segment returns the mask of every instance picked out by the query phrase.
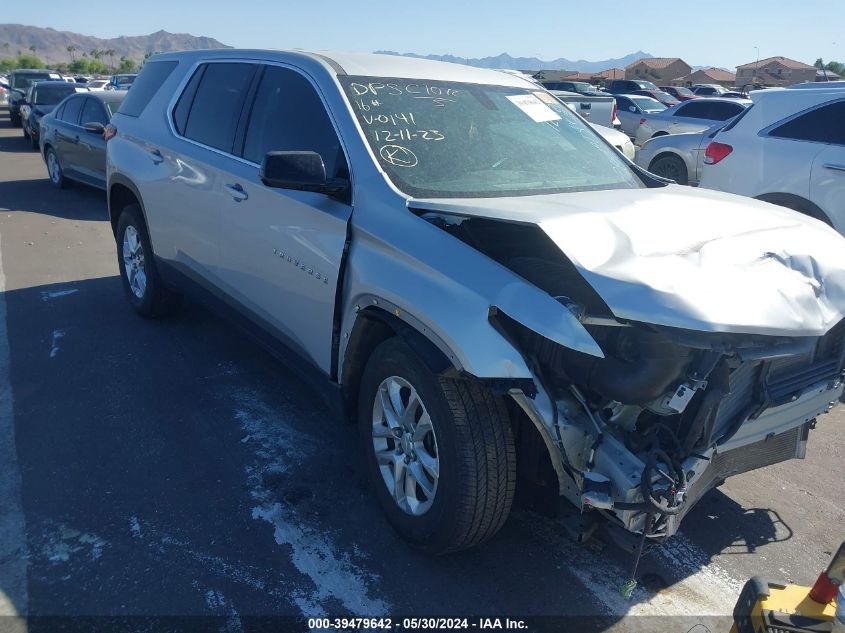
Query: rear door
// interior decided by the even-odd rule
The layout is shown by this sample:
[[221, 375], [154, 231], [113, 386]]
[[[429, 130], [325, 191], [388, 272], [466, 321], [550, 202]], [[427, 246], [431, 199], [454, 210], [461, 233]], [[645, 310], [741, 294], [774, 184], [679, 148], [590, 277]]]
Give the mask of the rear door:
[[820, 137], [827, 144], [815, 158], [811, 169], [810, 190], [810, 200], [822, 209], [840, 232], [845, 232], [845, 99], [825, 105], [816, 114]]
[[352, 209], [350, 196], [340, 199], [318, 193], [268, 188], [259, 179], [259, 166], [268, 151], [315, 151], [322, 157], [328, 177], [349, 178], [348, 164], [335, 125], [315, 84], [297, 69], [279, 65], [265, 65], [262, 70], [245, 123], [240, 151], [243, 161], [235, 164], [223, 183], [229, 193], [223, 207], [221, 272], [229, 292], [272, 332], [328, 374], [331, 370], [331, 356], [335, 299], [348, 224]]
[[711, 124], [712, 108], [713, 104], [710, 100], [701, 99], [686, 102], [679, 106], [672, 117], [672, 122], [670, 126], [671, 133], [681, 133], [700, 130], [703, 127], [709, 127]]
[[[143, 187], [145, 210], [150, 220], [151, 237], [156, 255], [167, 260], [182, 272], [207, 286], [219, 286], [220, 223], [221, 211], [230, 199], [224, 191], [233, 165], [239, 162], [232, 149], [239, 118], [256, 69], [256, 64], [231, 61], [201, 63], [191, 74], [173, 110], [173, 120], [176, 136], [166, 147], [150, 146], [148, 155], [152, 177]], [[139, 85], [134, 85], [121, 110]]]

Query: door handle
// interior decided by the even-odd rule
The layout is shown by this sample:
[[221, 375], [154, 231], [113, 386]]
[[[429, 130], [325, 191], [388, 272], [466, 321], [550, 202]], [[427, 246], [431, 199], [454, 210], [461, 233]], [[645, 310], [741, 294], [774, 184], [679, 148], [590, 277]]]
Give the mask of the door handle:
[[236, 202], [240, 202], [248, 199], [248, 195], [247, 193], [240, 184], [236, 183], [237, 184], [229, 184], [225, 185], [225, 188], [231, 196]]
[[845, 172], [845, 165], [842, 164], [826, 163], [822, 165], [824, 166], [823, 167], [828, 169]]
[[157, 165], [164, 161], [164, 157], [159, 149], [152, 149], [154, 150], [149, 150], [153, 163]]

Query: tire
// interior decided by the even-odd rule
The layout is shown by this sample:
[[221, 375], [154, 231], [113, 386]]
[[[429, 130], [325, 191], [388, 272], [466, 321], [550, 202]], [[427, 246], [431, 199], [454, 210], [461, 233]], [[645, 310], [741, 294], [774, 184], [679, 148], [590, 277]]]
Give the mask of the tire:
[[648, 171], [661, 177], [670, 179], [681, 185], [688, 185], [688, 174], [686, 166], [683, 160], [675, 156], [663, 156], [652, 162]]
[[16, 116], [10, 116], [10, 122], [13, 128], [14, 127], [22, 127], [22, 120], [19, 114]]
[[63, 189], [67, 187], [69, 183], [69, 179], [65, 178], [59, 157], [53, 148], [48, 147], [45, 153], [45, 160], [48, 171], [48, 176], [52, 184], [59, 189]]
[[[117, 254], [120, 274], [127, 298], [136, 312], [145, 318], [159, 318], [171, 314], [181, 306], [182, 297], [165, 286], [156, 269], [152, 250], [140, 206], [133, 203], [122, 210], [119, 218], [116, 236], [117, 242]], [[129, 274], [126, 267], [130, 267]]]
[[30, 136], [25, 125], [22, 124], [22, 130], [24, 139], [29, 140], [30, 140]]
[[38, 139], [30, 134], [29, 136], [31, 145], [33, 150], [39, 150], [40, 148]]
[[[433, 374], [419, 357], [399, 338], [392, 338], [379, 345], [369, 358], [361, 380], [358, 413], [359, 431], [371, 483], [388, 520], [398, 533], [414, 546], [432, 553], [441, 554], [473, 547], [492, 537], [501, 527], [509, 514], [515, 490], [516, 472], [515, 444], [509, 419], [503, 404], [484, 385], [473, 379], [451, 379]], [[387, 433], [385, 406], [396, 412], [415, 401], [420, 403], [413, 418], [405, 421], [416, 428], [416, 433]], [[397, 462], [405, 460], [404, 472], [412, 472], [411, 496], [406, 480], [398, 496], [392, 483]], [[394, 388], [394, 398], [381, 399], [389, 388]], [[433, 456], [437, 478], [431, 477]], [[418, 483], [421, 477], [426, 477], [427, 486]], [[430, 427], [423, 423], [427, 411]]]

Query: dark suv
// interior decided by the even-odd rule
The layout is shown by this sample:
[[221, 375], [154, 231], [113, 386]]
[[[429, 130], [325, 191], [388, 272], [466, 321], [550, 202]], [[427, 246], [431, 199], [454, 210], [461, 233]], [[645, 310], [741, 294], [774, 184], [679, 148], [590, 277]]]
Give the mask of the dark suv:
[[641, 80], [612, 80], [606, 90], [613, 94], [629, 94], [644, 90], [654, 91], [659, 89], [656, 85], [649, 81]]
[[33, 83], [38, 81], [53, 80], [62, 80], [61, 75], [59, 73], [45, 69], [18, 69], [11, 72], [8, 76], [10, 88], [7, 101], [11, 124], [16, 127], [21, 125], [20, 107], [26, 92]]

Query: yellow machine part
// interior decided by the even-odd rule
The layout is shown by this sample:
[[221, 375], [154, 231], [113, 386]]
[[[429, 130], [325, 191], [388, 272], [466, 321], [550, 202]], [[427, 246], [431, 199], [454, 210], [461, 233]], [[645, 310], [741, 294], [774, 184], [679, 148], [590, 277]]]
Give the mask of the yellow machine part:
[[[763, 610], [798, 615], [822, 621], [830, 622], [834, 619], [836, 607], [834, 600], [824, 606], [809, 598], [810, 587], [796, 585], [778, 586], [769, 586], [769, 596], [759, 596], [751, 611], [751, 621], [754, 633], [765, 633], [766, 629], [762, 617]], [[739, 629], [735, 623], [730, 633], [738, 633]]]

